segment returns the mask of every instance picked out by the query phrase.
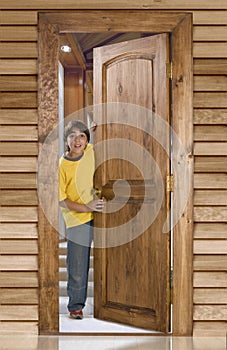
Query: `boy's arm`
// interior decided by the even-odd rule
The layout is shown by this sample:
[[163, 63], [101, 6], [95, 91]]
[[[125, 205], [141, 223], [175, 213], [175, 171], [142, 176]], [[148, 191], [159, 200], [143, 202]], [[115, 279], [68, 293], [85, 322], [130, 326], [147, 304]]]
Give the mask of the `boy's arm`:
[[104, 204], [102, 199], [94, 200], [93, 200], [86, 205], [87, 204], [82, 204], [75, 202], [72, 201], [67, 198], [66, 199], [59, 202], [59, 205], [64, 208], [75, 211], [80, 212], [91, 212], [96, 211], [100, 212], [103, 210]]

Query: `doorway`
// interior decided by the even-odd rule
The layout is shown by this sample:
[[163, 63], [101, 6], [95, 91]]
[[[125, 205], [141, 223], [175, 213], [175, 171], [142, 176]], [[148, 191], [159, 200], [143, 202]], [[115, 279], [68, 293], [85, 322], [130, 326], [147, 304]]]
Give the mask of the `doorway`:
[[[189, 195], [180, 216], [173, 229], [174, 250], [173, 303], [173, 334], [190, 335], [192, 331], [192, 209], [192, 89], [192, 78], [191, 15], [187, 14], [163, 13], [155, 13], [147, 11], [76, 11], [72, 13], [40, 14], [40, 25], [39, 50], [40, 54], [39, 73], [39, 125], [40, 147], [52, 126], [58, 121], [58, 88], [57, 84], [59, 35], [65, 32], [91, 31], [91, 27], [94, 32], [122, 32], [122, 25], [126, 15], [129, 20], [127, 27], [128, 32], [171, 33], [173, 48], [173, 64], [172, 119], [172, 124], [187, 152], [188, 169], [187, 167]], [[56, 233], [40, 210], [39, 221], [40, 267], [40, 333], [58, 332], [58, 321], [55, 313], [58, 301], [58, 282], [56, 278], [58, 266], [56, 255], [58, 244]], [[178, 182], [174, 195], [173, 203], [179, 208], [182, 203], [182, 184]], [[52, 248], [50, 258], [47, 262], [45, 258], [51, 242]], [[177, 145], [173, 143], [173, 155], [178, 158]], [[45, 307], [51, 295], [52, 306]], [[48, 231], [49, 243], [45, 241], [45, 236]], [[175, 169], [177, 180], [179, 180], [178, 169]], [[181, 253], [187, 251], [186, 256]], [[49, 121], [48, 126], [45, 120]], [[182, 164], [181, 160], [177, 163]]]

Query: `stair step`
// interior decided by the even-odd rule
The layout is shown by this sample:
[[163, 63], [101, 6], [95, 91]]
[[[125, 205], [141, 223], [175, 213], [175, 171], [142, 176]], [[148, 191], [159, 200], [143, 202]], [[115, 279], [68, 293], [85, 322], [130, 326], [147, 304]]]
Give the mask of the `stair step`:
[[[66, 255], [60, 255], [59, 258], [59, 265], [60, 269], [62, 267], [66, 267]], [[94, 257], [92, 256], [90, 256], [90, 268], [93, 268], [94, 266]]]
[[[59, 270], [59, 280], [62, 281], [67, 281], [67, 269], [64, 267], [60, 267]], [[89, 271], [88, 281], [90, 282], [94, 281], [94, 269], [92, 268], [90, 268]]]
[[[64, 297], [62, 296], [67, 296], [67, 281], [60, 281], [59, 284], [59, 296]], [[93, 297], [94, 295], [94, 283], [92, 282], [88, 282], [87, 298], [88, 297]]]

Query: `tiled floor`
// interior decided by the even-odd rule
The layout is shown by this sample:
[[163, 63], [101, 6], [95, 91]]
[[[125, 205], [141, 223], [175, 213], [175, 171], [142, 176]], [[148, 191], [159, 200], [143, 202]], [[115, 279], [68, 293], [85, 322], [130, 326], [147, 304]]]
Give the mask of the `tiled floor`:
[[107, 336], [103, 337], [97, 336], [88, 336], [84, 337], [78, 336], [32, 336], [24, 334], [25, 335], [18, 336], [14, 335], [0, 336], [0, 349], [3, 350], [69, 350], [148, 350], [226, 350], [226, 337], [221, 337], [216, 338], [214, 337], [168, 337], [146, 336]]

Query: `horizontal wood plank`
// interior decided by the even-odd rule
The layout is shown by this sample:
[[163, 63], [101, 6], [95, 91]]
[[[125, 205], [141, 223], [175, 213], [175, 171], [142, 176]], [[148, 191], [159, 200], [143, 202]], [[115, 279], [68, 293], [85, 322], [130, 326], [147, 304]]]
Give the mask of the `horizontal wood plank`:
[[218, 25], [220, 26], [214, 26], [213, 24], [212, 28], [212, 30], [210, 26], [194, 26], [193, 29], [193, 41], [200, 41], [205, 42], [210, 41], [214, 42], [221, 41], [226, 41], [227, 37], [227, 29], [226, 25], [224, 26]]
[[[226, 258], [224, 259], [227, 259], [227, 240], [194, 240], [194, 254], [226, 254]], [[224, 261], [226, 261], [225, 268], [227, 271], [227, 260]]]
[[[222, 254], [226, 254], [225, 255], [195, 255], [194, 258], [193, 265], [194, 271], [227, 271], [227, 256], [226, 251]], [[198, 245], [198, 241], [194, 241], [194, 254], [196, 254], [196, 250], [203, 251], [203, 253], [201, 254], [208, 254], [207, 244], [206, 241], [203, 247], [202, 244]], [[221, 250], [223, 251], [225, 249], [218, 249], [221, 248], [217, 246], [217, 243], [215, 248], [214, 246], [214, 251], [209, 254], [214, 254], [216, 249], [217, 250]], [[210, 240], [210, 244], [212, 247], [213, 242], [214, 241]], [[220, 241], [220, 245], [222, 241]], [[215, 254], [219, 254], [219, 251], [218, 253]]]
[[37, 190], [4, 190], [4, 189], [0, 191], [0, 205], [5, 206], [34, 206], [38, 204]]
[[221, 156], [225, 156], [227, 153], [227, 143], [225, 142], [195, 142], [194, 145], [194, 155], [197, 156], [215, 156], [213, 155]]
[[222, 172], [226, 172], [227, 170], [227, 166], [226, 157], [219, 156], [219, 157], [211, 157], [196, 156], [195, 159], [194, 166], [195, 172], [214, 173]]
[[[0, 76], [0, 91], [37, 91], [37, 77], [35, 76]], [[0, 48], [1, 50], [1, 46]]]
[[1, 11], [0, 14], [0, 23], [3, 25], [36, 25], [37, 23], [37, 11]]
[[227, 296], [226, 289], [224, 288], [194, 288], [193, 300], [195, 304], [227, 304]]
[[[34, 255], [29, 255], [25, 256], [21, 255], [1, 255], [0, 257], [0, 261], [1, 271], [11, 271], [9, 270], [16, 271], [38, 271], [38, 257]], [[0, 295], [1, 297], [1, 293], [0, 291]], [[2, 303], [2, 298], [1, 301]]]
[[38, 287], [39, 283], [38, 282], [38, 273], [36, 272], [15, 272], [9, 271], [11, 272], [0, 272], [0, 287], [11, 287], [15, 288], [18, 287], [27, 288], [34, 287], [32, 288]]
[[37, 208], [33, 207], [3, 207], [1, 208], [0, 217], [0, 222], [37, 222], [38, 218], [37, 212]]
[[194, 210], [194, 220], [197, 222], [213, 222], [217, 221], [220, 222], [227, 222], [227, 207], [225, 206], [219, 207], [221, 206], [212, 207], [206, 206], [208, 207], [195, 207]]
[[[117, 0], [114, 2], [111, 0], [105, 0], [105, 2], [102, 0], [96, 0], [95, 2], [88, 0], [80, 1], [82, 0], [66, 0], [62, 3], [55, 0], [49, 0], [47, 4], [45, 0], [34, 0], [32, 3], [28, 0], [23, 0], [23, 3], [20, 4], [20, 9], [46, 9], [44, 10], [53, 9], [95, 9], [164, 9], [168, 10], [173, 9], [185, 9], [183, 10], [192, 9], [208, 9], [212, 10], [217, 9], [226, 9], [226, 5], [225, 0], [207, 0], [205, 3], [200, 0], [188, 0], [187, 2], [183, 2], [180, 0], [175, 0], [170, 3], [168, 0], [164, 0], [160, 2], [155, 2], [151, 0], [147, 0], [145, 4], [136, 0], [132, 0], [128, 3], [129, 2], [122, 2], [121, 0]], [[1, 5], [2, 9], [18, 9], [18, 4], [17, 0], [8, 0], [7, 3], [1, 0]]]
[[0, 335], [4, 335], [5, 339], [5, 343], [7, 343], [7, 346], [9, 350], [14, 350], [15, 348], [15, 337], [11, 337], [13, 333], [16, 337], [17, 336], [19, 335], [19, 339], [17, 339], [17, 344], [22, 344], [21, 349], [25, 348], [29, 345], [30, 350], [36, 350], [37, 348], [38, 336], [37, 338], [38, 332], [38, 321], [34, 322], [25, 322], [21, 321], [17, 322], [13, 321], [1, 321], [0, 334]]
[[194, 239], [227, 239], [227, 223], [195, 223], [194, 226]]
[[37, 125], [38, 121], [38, 114], [37, 109], [1, 109], [0, 112], [0, 124], [15, 125]]
[[218, 124], [227, 124], [227, 109], [194, 109], [194, 124], [209, 124], [213, 125]]
[[226, 108], [227, 106], [227, 92], [195, 92], [194, 95], [193, 104], [195, 108], [203, 108], [201, 107], [208, 108], [215, 108], [213, 107], [222, 108]]
[[227, 74], [227, 60], [225, 59], [214, 59], [207, 58], [203, 59], [194, 59], [193, 62], [193, 68], [194, 74], [199, 75], [197, 74], [206, 75], [209, 71], [209, 75], [215, 75], [219, 74], [224, 75], [222, 74]]
[[[195, 349], [201, 349], [212, 350], [216, 348], [217, 348], [219, 342], [219, 350], [224, 349], [225, 345], [225, 340], [227, 329], [227, 323], [225, 322], [220, 322], [216, 321], [214, 322], [210, 321], [204, 322], [206, 321], [195, 321], [193, 325], [193, 333], [194, 337], [192, 342], [198, 345]], [[207, 345], [207, 337], [209, 337], [209, 342]], [[212, 339], [214, 339], [214, 342], [211, 342]], [[206, 344], [204, 347], [204, 342], [206, 342]]]
[[227, 124], [226, 126], [224, 125], [196, 125], [194, 128], [194, 140], [197, 141], [216, 141], [220, 142], [223, 141], [227, 141]]
[[210, 320], [215, 321], [213, 320], [222, 321], [227, 321], [227, 306], [225, 305], [195, 305], [194, 308], [193, 319], [196, 320], [206, 320], [204, 321]]
[[0, 97], [0, 104], [2, 108], [36, 108], [37, 106], [37, 94], [34, 92], [13, 92], [15, 93], [9, 92], [1, 92]]
[[37, 74], [37, 60], [35, 59], [1, 59], [0, 62], [0, 74], [5, 75], [32, 75]]
[[10, 288], [1, 288], [0, 291], [0, 299], [2, 304], [38, 304], [38, 292], [37, 288], [16, 288], [18, 289]]
[[227, 174], [223, 173], [219, 174], [201, 174], [197, 173], [199, 174], [194, 174], [194, 189], [227, 189]]
[[194, 193], [194, 205], [207, 205], [205, 206], [212, 205], [219, 205], [219, 206], [227, 204], [227, 190], [223, 190], [195, 190]]
[[11, 320], [16, 320], [20, 321], [29, 320], [33, 321], [38, 320], [38, 306], [36, 305], [15, 305], [17, 306], [9, 305], [0, 305], [0, 320], [10, 321]]
[[193, 45], [193, 57], [196, 58], [227, 58], [227, 52], [226, 43], [224, 42], [215, 43], [213, 42], [194, 42]]
[[227, 286], [227, 273], [225, 272], [196, 272], [195, 270], [194, 275], [194, 287], [201, 288], [226, 288]]
[[225, 76], [211, 76], [207, 75], [209, 76], [194, 76], [194, 91], [227, 91], [227, 77]]
[[38, 155], [38, 143], [36, 142], [0, 142], [0, 154], [3, 156], [10, 156], [8, 155], [17, 156], [34, 156]]
[[38, 231], [37, 224], [33, 223], [1, 223], [0, 226], [0, 239], [37, 239], [38, 237]]
[[12, 42], [19, 41], [37, 41], [38, 36], [37, 35], [37, 27], [35, 26], [1, 26], [0, 29], [0, 33], [1, 41], [14, 41]]
[[[12, 125], [14, 126], [1, 126], [0, 133], [0, 141], [37, 141], [38, 139], [38, 130], [37, 126], [18, 126]], [[29, 148], [29, 143], [28, 146]]]
[[8, 254], [6, 255], [13, 254], [17, 254], [15, 255], [24, 254], [22, 255], [31, 254], [37, 254], [38, 252], [38, 245], [37, 240], [24, 240], [26, 239], [20, 240], [15, 240], [17, 239], [11, 240], [6, 240], [6, 239], [1, 241], [0, 252], [0, 254]]
[[0, 160], [0, 167], [3, 173], [4, 172], [16, 172], [14, 173], [23, 172], [36, 172], [37, 168], [37, 159], [34, 157], [1, 157]]
[[203, 10], [205, 11], [193, 11], [193, 24], [198, 25], [207, 25], [209, 24], [213, 25], [217, 24], [222, 25], [226, 25], [227, 21], [227, 15], [226, 11], [215, 11], [207, 10], [209, 11]]
[[37, 188], [37, 181], [36, 174], [34, 173], [29, 174], [23, 173], [24, 174], [16, 173], [0, 173], [0, 189], [33, 189]]
[[38, 57], [38, 53], [37, 46], [36, 42], [27, 43], [25, 42], [12, 42], [10, 43], [6, 42], [2, 42], [1, 44], [0, 42], [0, 47], [1, 57], [4, 58], [36, 58]]

